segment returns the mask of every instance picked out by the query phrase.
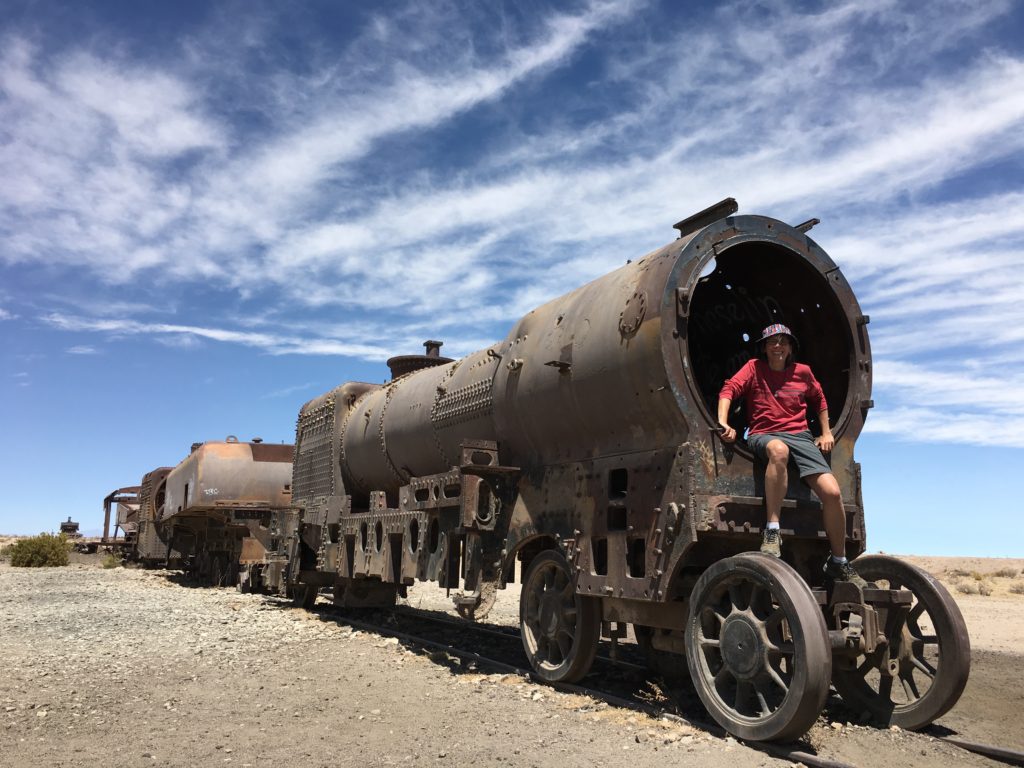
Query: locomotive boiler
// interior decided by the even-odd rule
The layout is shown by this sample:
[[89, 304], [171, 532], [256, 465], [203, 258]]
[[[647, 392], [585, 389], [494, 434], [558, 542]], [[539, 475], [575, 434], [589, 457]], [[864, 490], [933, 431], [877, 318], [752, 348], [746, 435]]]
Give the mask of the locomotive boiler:
[[[348, 382], [304, 405], [297, 420], [291, 510], [275, 518], [269, 552], [243, 564], [243, 581], [263, 583], [308, 604], [327, 586], [339, 606], [387, 606], [409, 585], [426, 580], [455, 589], [455, 605], [467, 618], [483, 616], [496, 589], [521, 582], [520, 613], [523, 647], [537, 676], [553, 682], [578, 680], [589, 671], [601, 638], [621, 639], [629, 625], [653, 659], [688, 671], [704, 704], [719, 723], [740, 737], [765, 741], [802, 735], [820, 713], [831, 684], [854, 706], [888, 723], [916, 729], [953, 706], [968, 679], [969, 645], [963, 621], [946, 591], [924, 573], [889, 557], [873, 556], [856, 561], [870, 587], [825, 583], [820, 567], [828, 552], [818, 500], [793, 476], [780, 519], [786, 544], [782, 561], [756, 553], [764, 524], [763, 470], [743, 441], [725, 445], [717, 432], [716, 397], [723, 380], [754, 354], [752, 340], [766, 324], [785, 322], [804, 343], [800, 358], [814, 369], [826, 394], [835, 445], [829, 459], [846, 503], [848, 557], [858, 557], [866, 548], [860, 471], [853, 449], [871, 404], [871, 354], [865, 317], [840, 269], [807, 233], [814, 221], [795, 227], [763, 216], [739, 215], [729, 199], [678, 223], [675, 241], [524, 315], [502, 341], [455, 361], [440, 356], [438, 343], [427, 342], [427, 353], [391, 359], [394, 376], [386, 385]], [[730, 423], [742, 425], [745, 415], [738, 409]]]

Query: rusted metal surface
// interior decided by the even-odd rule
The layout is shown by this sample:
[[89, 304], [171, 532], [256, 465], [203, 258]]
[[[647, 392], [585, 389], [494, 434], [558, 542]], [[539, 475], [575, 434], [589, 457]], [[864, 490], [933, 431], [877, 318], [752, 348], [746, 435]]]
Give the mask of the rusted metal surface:
[[293, 446], [231, 441], [210, 441], [201, 444], [176, 466], [167, 477], [165, 502], [161, 520], [166, 520], [176, 515], [234, 507], [240, 504], [254, 503], [270, 507], [286, 507], [291, 501], [291, 465], [293, 457]]

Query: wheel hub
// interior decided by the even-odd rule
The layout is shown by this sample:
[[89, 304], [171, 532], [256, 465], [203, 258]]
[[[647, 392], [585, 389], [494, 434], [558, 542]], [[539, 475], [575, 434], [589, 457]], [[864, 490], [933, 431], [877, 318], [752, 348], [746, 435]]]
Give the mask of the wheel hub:
[[762, 670], [765, 646], [759, 626], [745, 615], [733, 615], [725, 621], [720, 637], [720, 649], [722, 658], [729, 671], [739, 679], [749, 679]]
[[539, 620], [539, 625], [541, 630], [546, 637], [552, 638], [556, 637], [559, 628], [561, 613], [558, 595], [551, 593], [547, 593], [542, 596], [540, 603]]

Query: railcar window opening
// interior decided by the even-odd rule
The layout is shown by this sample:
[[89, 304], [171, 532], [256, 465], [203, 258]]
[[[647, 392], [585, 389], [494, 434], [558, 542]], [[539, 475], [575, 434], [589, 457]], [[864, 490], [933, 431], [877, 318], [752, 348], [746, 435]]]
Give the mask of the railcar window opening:
[[595, 575], [604, 576], [608, 576], [608, 542], [607, 538], [595, 538], [591, 537], [592, 549], [592, 559]]
[[419, 523], [416, 519], [412, 519], [409, 523], [408, 528], [408, 549], [411, 554], [415, 554], [418, 552], [420, 544], [419, 539]]
[[642, 578], [646, 576], [646, 539], [642, 538], [631, 538], [629, 542], [627, 560], [627, 564], [630, 577], [637, 578]]
[[[848, 392], [852, 345], [846, 313], [825, 277], [803, 258], [784, 247], [762, 242], [747, 242], [721, 252], [705, 268], [693, 292], [686, 335], [691, 383], [698, 392], [710, 423], [717, 424], [717, 402], [722, 383], [757, 353], [755, 342], [766, 325], [781, 323], [790, 326], [799, 343], [795, 356], [797, 361], [809, 364], [822, 386], [829, 408], [831, 425], [840, 423]], [[730, 424], [743, 436], [749, 425], [741, 403], [735, 403]], [[813, 433], [821, 433], [816, 413], [808, 413], [808, 420]]]
[[624, 499], [628, 490], [628, 469], [624, 467], [618, 467], [610, 470], [608, 474], [608, 497], [611, 501]]

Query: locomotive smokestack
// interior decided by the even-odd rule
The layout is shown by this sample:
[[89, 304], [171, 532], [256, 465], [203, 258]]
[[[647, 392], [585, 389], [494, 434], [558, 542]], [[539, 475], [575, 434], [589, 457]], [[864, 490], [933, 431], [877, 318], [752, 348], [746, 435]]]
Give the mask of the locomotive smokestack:
[[453, 358], [441, 357], [439, 351], [444, 342], [434, 340], [428, 340], [423, 343], [425, 348], [425, 354], [396, 356], [387, 360], [387, 364], [394, 379], [417, 370], [453, 362]]

